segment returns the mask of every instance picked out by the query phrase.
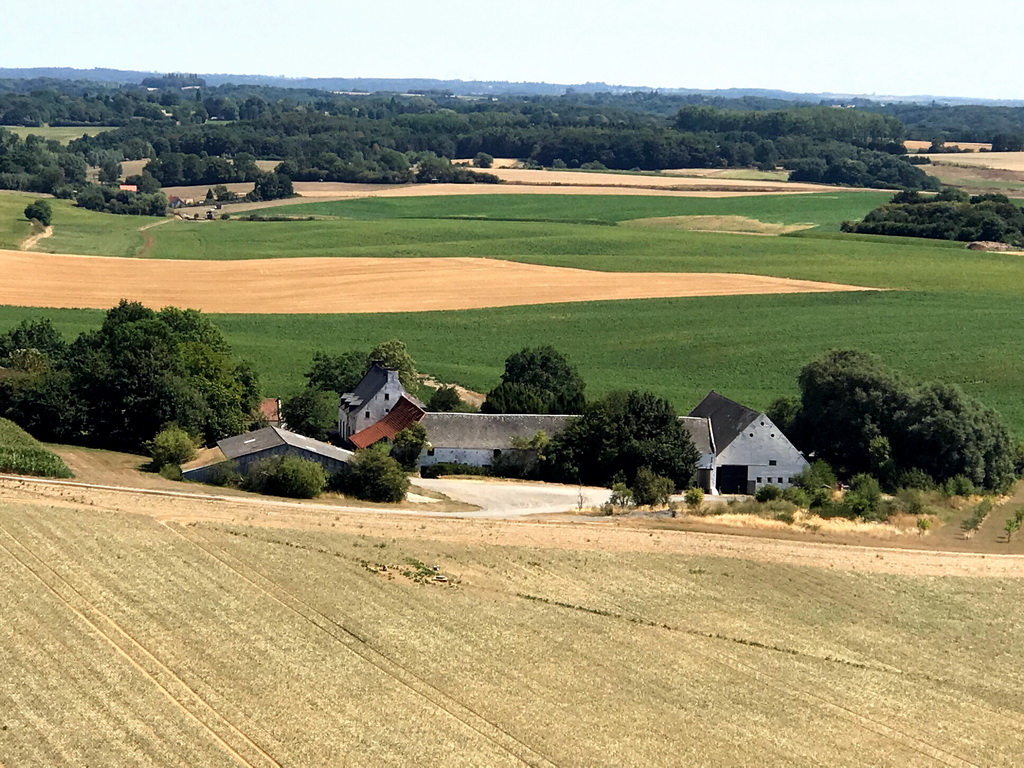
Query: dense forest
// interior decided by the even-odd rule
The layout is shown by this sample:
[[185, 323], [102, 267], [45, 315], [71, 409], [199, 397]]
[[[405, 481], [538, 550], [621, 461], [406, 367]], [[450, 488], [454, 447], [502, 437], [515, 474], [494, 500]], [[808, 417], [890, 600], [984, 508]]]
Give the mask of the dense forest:
[[[793, 180], [903, 190], [934, 190], [936, 183], [905, 155], [904, 138], [993, 141], [1000, 149], [1024, 145], [1024, 108], [857, 103], [843, 108], [748, 95], [730, 98], [650, 92], [484, 97], [455, 96], [440, 90], [417, 94], [357, 94], [251, 85], [208, 86], [194, 74], [150, 78], [145, 86], [53, 80], [0, 80], [0, 124], [12, 126], [114, 126], [114, 130], [73, 140], [67, 146], [33, 136], [23, 139], [0, 129], [0, 187], [75, 197], [87, 190], [87, 167], [102, 168], [101, 181], [116, 182], [118, 162], [149, 158], [145, 173], [133, 179], [142, 194], [157, 194], [161, 186], [265, 180], [254, 161], [277, 161], [276, 173], [292, 181], [311, 180], [401, 183], [422, 180], [493, 183], [496, 179], [451, 165], [449, 159], [486, 155], [517, 158], [544, 167], [635, 169], [756, 167], [765, 170], [786, 169]], [[105, 208], [137, 211], [159, 205], [132, 199]], [[96, 208], [103, 192], [90, 190], [84, 199]], [[284, 189], [283, 182], [263, 186]]]

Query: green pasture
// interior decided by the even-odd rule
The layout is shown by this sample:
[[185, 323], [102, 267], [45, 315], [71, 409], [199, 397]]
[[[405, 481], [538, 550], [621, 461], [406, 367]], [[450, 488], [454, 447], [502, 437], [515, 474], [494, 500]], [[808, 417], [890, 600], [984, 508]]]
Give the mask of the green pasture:
[[[143, 237], [139, 232], [139, 227], [161, 221], [152, 217], [111, 215], [78, 208], [70, 200], [48, 199], [53, 211], [53, 236], [39, 241], [34, 250], [49, 253], [67, 253], [91, 255], [134, 256], [143, 244]], [[31, 233], [31, 226], [24, 216], [25, 207], [40, 196], [27, 193], [7, 194], [0, 194], [0, 248], [17, 248], [21, 241]]]
[[46, 126], [37, 127], [15, 126], [0, 126], [0, 128], [10, 131], [23, 138], [29, 135], [38, 135], [45, 139], [58, 141], [62, 144], [67, 144], [71, 141], [86, 136], [92, 136], [110, 130], [115, 130], [113, 126]]
[[[497, 383], [506, 355], [523, 347], [550, 343], [567, 354], [579, 368], [594, 395], [618, 388], [643, 387], [668, 398], [681, 410], [689, 410], [712, 388], [759, 409], [781, 395], [797, 394], [795, 377], [804, 363], [827, 350], [840, 347], [865, 349], [880, 355], [886, 363], [923, 379], [951, 382], [1003, 413], [1013, 428], [1024, 435], [1024, 402], [1021, 398], [1024, 289], [1016, 296], [915, 291], [647, 300], [548, 305], [448, 312], [341, 315], [213, 315], [238, 353], [256, 364], [267, 395], [290, 395], [302, 387], [313, 352], [364, 349], [393, 336], [405, 340], [421, 370], [484, 392]], [[91, 310], [47, 310], [0, 307], [0, 328], [7, 328], [26, 317], [49, 316], [68, 337], [100, 324], [103, 312]]]
[[[888, 290], [864, 293], [674, 299], [566, 304], [447, 312], [362, 315], [216, 315], [238, 353], [255, 362], [268, 394], [290, 395], [299, 389], [313, 352], [367, 347], [386, 338], [403, 338], [424, 372], [483, 391], [496, 384], [506, 355], [525, 346], [552, 343], [576, 362], [595, 395], [620, 387], [645, 387], [671, 399], [680, 410], [687, 410], [712, 388], [759, 408], [796, 390], [795, 377], [803, 363], [833, 347], [854, 347], [877, 353], [889, 364], [920, 378], [953, 382], [1002, 412], [1017, 431], [1024, 435], [1024, 403], [1018, 395], [1024, 372], [1024, 261], [1017, 255], [967, 251], [960, 243], [847, 235], [834, 231], [842, 219], [859, 217], [890, 196], [886, 192], [853, 192], [836, 194], [731, 198], [593, 197], [526, 195], [358, 200], [290, 206], [273, 211], [336, 217], [318, 221], [167, 223], [149, 231], [155, 241], [150, 255], [177, 258], [250, 258], [260, 256], [480, 256], [611, 271], [716, 271], [762, 274], [855, 284]], [[46, 250], [130, 256], [142, 242], [137, 227], [154, 220], [90, 213], [55, 200], [55, 237], [42, 242]], [[744, 215], [764, 221], [816, 223], [817, 229], [777, 238], [630, 226], [628, 219], [672, 215]], [[68, 336], [99, 324], [102, 312], [0, 307], [0, 330], [45, 312]], [[0, 239], [18, 240], [21, 210], [31, 196], [0, 196]]]

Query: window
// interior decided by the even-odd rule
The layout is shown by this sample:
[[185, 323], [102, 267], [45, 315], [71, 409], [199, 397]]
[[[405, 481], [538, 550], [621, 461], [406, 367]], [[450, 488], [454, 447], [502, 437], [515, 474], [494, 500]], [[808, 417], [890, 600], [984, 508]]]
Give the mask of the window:
[[756, 480], [757, 483], [762, 483], [762, 479], [761, 477], [757, 477]]
[[384, 400], [387, 401], [389, 400], [389, 393], [384, 392]]
[[493, 452], [493, 457], [496, 458], [500, 457], [502, 453], [502, 449], [494, 449]]
[[778, 483], [782, 484], [783, 483], [783, 479], [784, 478], [780, 477], [777, 479]]
[[369, 419], [370, 417], [370, 411], [366, 411], [365, 414], [365, 418]]
[[777, 464], [777, 460], [769, 460], [769, 466], [776, 466]]
[[431, 448], [427, 450], [427, 455], [430, 456], [434, 456], [435, 454], [435, 449]]

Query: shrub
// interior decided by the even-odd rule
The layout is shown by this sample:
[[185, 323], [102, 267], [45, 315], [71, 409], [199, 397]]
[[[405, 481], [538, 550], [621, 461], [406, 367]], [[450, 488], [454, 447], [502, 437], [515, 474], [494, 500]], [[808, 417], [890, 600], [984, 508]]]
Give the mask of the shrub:
[[790, 487], [783, 490], [782, 494], [782, 498], [799, 508], [807, 509], [809, 505], [810, 501], [808, 494], [802, 488], [796, 487]]
[[176, 481], [182, 481], [183, 477], [181, 468], [178, 464], [170, 463], [171, 464], [166, 464], [159, 469], [159, 474], [166, 479]]
[[347, 473], [343, 472], [340, 481], [344, 492], [362, 500], [385, 503], [396, 503], [404, 500], [409, 484], [409, 479], [397, 461], [382, 450], [371, 448], [358, 451], [350, 462]]
[[414, 470], [422, 452], [427, 445], [427, 430], [421, 423], [417, 422], [410, 425], [396, 434], [391, 450], [391, 456], [407, 471]]
[[634, 500], [632, 492], [625, 483], [619, 482], [612, 485], [612, 492], [608, 503], [613, 507], [626, 508], [634, 505]]
[[867, 474], [858, 474], [851, 479], [850, 485], [851, 491], [865, 500], [872, 512], [878, 508], [882, 496], [880, 484], [875, 478]]
[[667, 503], [675, 488], [674, 482], [669, 478], [657, 474], [647, 467], [641, 467], [637, 472], [636, 477], [631, 488], [634, 501], [638, 506], [654, 506]]
[[462, 475], [487, 476], [491, 474], [490, 468], [454, 462], [441, 462], [436, 464], [421, 466], [420, 470], [420, 474], [422, 478], [432, 479], [443, 476], [454, 475]]
[[165, 467], [171, 465], [179, 466], [195, 458], [197, 450], [196, 441], [186, 431], [176, 424], [171, 424], [159, 432], [148, 445], [152, 458], [152, 467], [159, 472]]
[[316, 462], [292, 456], [269, 458], [254, 464], [241, 484], [243, 489], [259, 493], [294, 498], [315, 498], [323, 491], [327, 483], [327, 477], [322, 466]]
[[687, 506], [693, 513], [700, 509], [704, 502], [705, 494], [702, 488], [694, 486], [685, 491], [684, 500]]
[[942, 487], [943, 494], [948, 497], [957, 496], [961, 496], [965, 497], [975, 494], [976, 490], [974, 483], [964, 475], [960, 474], [947, 480]]
[[48, 201], [41, 199], [35, 201], [27, 206], [24, 210], [24, 214], [26, 219], [39, 221], [44, 226], [49, 226], [52, 221], [52, 207]]
[[795, 522], [795, 510], [790, 510], [784, 509], [778, 511], [773, 515], [773, 519], [791, 525]]
[[206, 482], [211, 485], [222, 487], [228, 487], [237, 488], [241, 486], [243, 478], [241, 474], [232, 466], [230, 462], [225, 462], [216, 465], [212, 468]]
[[791, 483], [813, 495], [817, 491], [825, 488], [832, 489], [836, 483], [836, 476], [830, 465], [822, 460], [816, 460], [802, 471], [791, 478]]
[[932, 477], [922, 470], [917, 468], [910, 468], [899, 473], [896, 478], [896, 488], [917, 489], [923, 491], [930, 491], [935, 489], [935, 483]]
[[757, 502], [764, 503], [782, 498], [783, 492], [779, 487], [771, 484], [767, 484], [758, 488], [754, 495]]
[[452, 412], [457, 410], [462, 403], [461, 398], [456, 388], [451, 385], [445, 385], [438, 388], [431, 396], [427, 404], [427, 410], [433, 412]]
[[833, 503], [832, 495], [833, 495], [831, 488], [826, 488], [822, 487], [809, 491], [810, 495], [810, 500], [808, 508], [814, 510], [827, 507]]
[[925, 505], [923, 495], [921, 491], [915, 488], [903, 488], [897, 491], [893, 501], [893, 510], [906, 514], [919, 515], [924, 513], [925, 509]]

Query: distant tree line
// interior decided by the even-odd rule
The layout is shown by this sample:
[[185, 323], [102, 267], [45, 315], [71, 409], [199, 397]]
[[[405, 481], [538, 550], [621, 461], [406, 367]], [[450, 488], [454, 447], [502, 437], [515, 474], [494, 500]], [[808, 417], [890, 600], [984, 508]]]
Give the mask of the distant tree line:
[[947, 188], [934, 196], [926, 196], [911, 192], [897, 193], [891, 202], [868, 213], [862, 222], [843, 222], [842, 231], [866, 234], [904, 236], [969, 242], [974, 241], [986, 241], [1003, 242], [1024, 248], [1024, 209], [1001, 194], [984, 194], [972, 197], [957, 189]]

